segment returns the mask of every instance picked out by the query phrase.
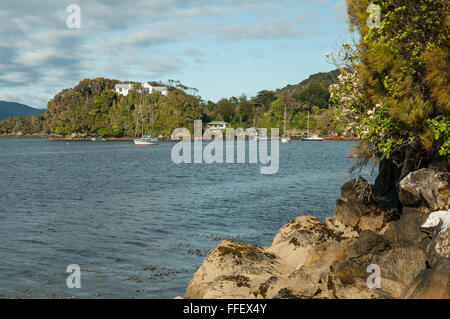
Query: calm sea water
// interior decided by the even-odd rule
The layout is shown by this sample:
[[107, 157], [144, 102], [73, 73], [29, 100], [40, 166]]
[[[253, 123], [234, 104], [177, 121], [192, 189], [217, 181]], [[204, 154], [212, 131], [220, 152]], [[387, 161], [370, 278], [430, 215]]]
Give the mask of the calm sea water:
[[[171, 298], [184, 294], [186, 287], [208, 251], [224, 239], [234, 239], [264, 246], [270, 245], [278, 229], [294, 217], [301, 215], [313, 215], [322, 220], [333, 213], [333, 205], [340, 195], [340, 186], [353, 177], [348, 172], [354, 161], [346, 156], [351, 150], [352, 141], [311, 142], [293, 141], [280, 147], [280, 169], [276, 175], [260, 175], [258, 164], [174, 164], [169, 157], [174, 143], [165, 143], [152, 147], [137, 147], [131, 142], [58, 142], [41, 139], [0, 139], [0, 297], [42, 298], [57, 297], [100, 298]], [[68, 289], [66, 285], [66, 266], [77, 263], [81, 268], [81, 289]]]

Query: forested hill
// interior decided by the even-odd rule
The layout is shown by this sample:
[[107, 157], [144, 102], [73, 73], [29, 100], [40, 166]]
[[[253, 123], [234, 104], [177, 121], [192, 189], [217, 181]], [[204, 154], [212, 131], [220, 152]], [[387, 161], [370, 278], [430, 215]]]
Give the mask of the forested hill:
[[[335, 115], [328, 110], [328, 87], [337, 76], [337, 70], [332, 72], [316, 74], [296, 85], [291, 85], [275, 91], [265, 90], [250, 98], [244, 95], [221, 100], [216, 103], [209, 101], [202, 101], [200, 97], [187, 93], [197, 91], [173, 80], [169, 86], [169, 94], [165, 97], [158, 92], [144, 95], [143, 113], [145, 133], [169, 137], [175, 128], [186, 127], [192, 131], [194, 120], [201, 119], [205, 122], [216, 120], [228, 121], [233, 127], [282, 127], [285, 107], [287, 111], [289, 129], [306, 129], [306, 112], [311, 110], [311, 129], [316, 128], [324, 132], [341, 130], [329, 120]], [[87, 136], [132, 136], [141, 131], [141, 124], [136, 120], [141, 118], [139, 83], [135, 83], [135, 88], [126, 96], [118, 95], [113, 88], [121, 81], [102, 78], [82, 80], [75, 88], [64, 89], [53, 97], [48, 103], [47, 110], [43, 115], [19, 117], [11, 117], [0, 122], [0, 134], [43, 134]], [[156, 85], [163, 84], [149, 82]]]
[[328, 106], [329, 94], [328, 87], [332, 84], [337, 82], [337, 78], [340, 73], [339, 69], [329, 72], [323, 72], [311, 75], [310, 77], [295, 85], [288, 85], [281, 89], [275, 91], [276, 96], [280, 96], [291, 97], [311, 107], [316, 106], [320, 108], [327, 108]]
[[38, 109], [30, 107], [26, 105], [14, 102], [12, 102], [0, 101], [0, 120], [2, 120], [8, 117], [18, 116], [35, 115], [41, 114], [45, 112], [45, 110], [43, 109]]

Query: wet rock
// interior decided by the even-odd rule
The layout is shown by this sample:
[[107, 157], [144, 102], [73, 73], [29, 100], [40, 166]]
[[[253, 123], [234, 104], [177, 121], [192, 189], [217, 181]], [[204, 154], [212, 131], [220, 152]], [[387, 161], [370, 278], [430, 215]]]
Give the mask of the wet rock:
[[410, 173], [399, 182], [399, 199], [402, 205], [406, 207], [423, 207], [428, 208], [430, 212], [442, 209], [450, 204], [449, 201], [450, 174], [446, 172], [435, 171], [427, 168], [423, 168]]

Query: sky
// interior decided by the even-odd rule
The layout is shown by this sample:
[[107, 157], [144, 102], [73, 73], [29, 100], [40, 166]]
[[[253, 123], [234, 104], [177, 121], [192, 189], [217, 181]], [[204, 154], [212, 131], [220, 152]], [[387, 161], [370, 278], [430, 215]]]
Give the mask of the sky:
[[[136, 0], [132, 1], [106, 0], [43, 0], [2, 0], [0, 14], [0, 100], [17, 102], [38, 108], [45, 108], [49, 100], [64, 88], [71, 88], [85, 78], [103, 77], [123, 81], [157, 81], [178, 80], [187, 86], [197, 88], [201, 97], [205, 100], [217, 101], [221, 98], [242, 95], [253, 96], [261, 90], [271, 90], [298, 83], [314, 73], [330, 71], [334, 68], [325, 57], [325, 53], [335, 51], [338, 44], [353, 39], [348, 29], [345, 0]], [[80, 28], [70, 28], [66, 22], [74, 11], [66, 11], [71, 3], [80, 7]]]

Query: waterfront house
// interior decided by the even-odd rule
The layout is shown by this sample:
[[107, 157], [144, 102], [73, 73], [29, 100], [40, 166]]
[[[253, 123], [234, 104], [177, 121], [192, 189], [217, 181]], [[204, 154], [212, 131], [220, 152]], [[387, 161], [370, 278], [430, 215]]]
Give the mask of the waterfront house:
[[224, 131], [231, 125], [229, 123], [222, 121], [214, 121], [206, 124], [208, 129], [207, 132], [210, 134], [206, 134], [203, 138], [205, 140], [211, 140], [214, 135], [215, 140], [216, 139], [223, 139], [223, 135]]
[[116, 84], [115, 89], [115, 91], [119, 94], [126, 96], [128, 95], [129, 91], [133, 88], [133, 84], [131, 83], [127, 83], [125, 84]]
[[166, 96], [168, 93], [169, 92], [167, 87], [163, 86], [153, 86], [147, 83], [146, 82], [143, 86], [145, 94], [146, 93], [153, 93], [157, 91], [161, 93], [162, 95]]
[[207, 127], [213, 132], [221, 131], [222, 132], [227, 128], [231, 125], [230, 124], [226, 122], [222, 121], [212, 121], [214, 122], [207, 123]]
[[[144, 83], [143, 88], [144, 93], [153, 93], [157, 91], [161, 93], [162, 95], [166, 96], [169, 92], [167, 87], [161, 86], [154, 86], [147, 83]], [[130, 90], [133, 88], [134, 84], [130, 83], [126, 83], [124, 84], [116, 84], [115, 89], [116, 92], [121, 95], [126, 96], [128, 95]]]

